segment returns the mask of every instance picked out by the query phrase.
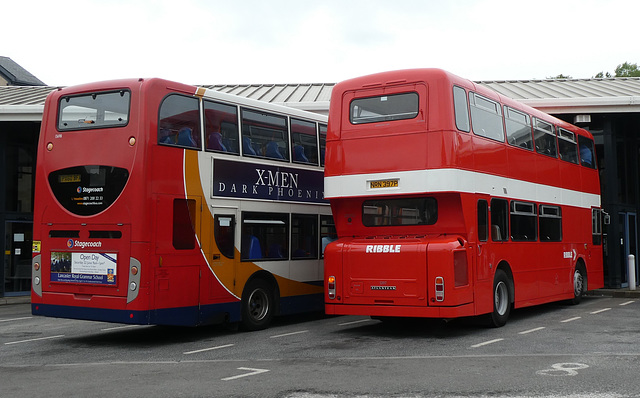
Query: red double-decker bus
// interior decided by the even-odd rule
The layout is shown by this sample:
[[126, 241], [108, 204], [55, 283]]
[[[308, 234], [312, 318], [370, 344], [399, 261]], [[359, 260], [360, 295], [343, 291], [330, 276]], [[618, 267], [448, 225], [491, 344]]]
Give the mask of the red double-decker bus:
[[223, 321], [243, 323], [247, 329], [265, 328], [274, 315], [322, 309], [322, 239], [332, 235], [334, 229], [328, 202], [323, 197], [323, 174], [326, 116], [159, 79], [138, 79], [96, 83], [56, 90], [46, 100], [37, 158], [35, 202], [32, 292], [32, 312], [36, 315], [141, 324], [199, 325]]
[[586, 290], [603, 287], [602, 213], [593, 139], [589, 132], [498, 94], [478, 84], [438, 69], [417, 69], [375, 74], [338, 83], [332, 91], [326, 152], [325, 193], [330, 200], [339, 239], [327, 247], [325, 261], [325, 309], [328, 314], [369, 315], [375, 317], [422, 317], [451, 318], [486, 314], [494, 326], [504, 326], [512, 309], [566, 299], [578, 302]]

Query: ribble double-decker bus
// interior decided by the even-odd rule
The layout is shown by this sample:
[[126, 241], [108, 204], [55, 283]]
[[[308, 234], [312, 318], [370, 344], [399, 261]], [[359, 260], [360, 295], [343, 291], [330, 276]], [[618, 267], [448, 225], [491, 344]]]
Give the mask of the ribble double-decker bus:
[[55, 90], [46, 100], [37, 158], [34, 227], [32, 313], [38, 315], [139, 324], [199, 325], [223, 321], [240, 322], [248, 329], [265, 328], [274, 315], [322, 309], [322, 238], [331, 236], [334, 228], [328, 203], [323, 197], [323, 171], [326, 124], [325, 116], [159, 79], [140, 79], [96, 83]]
[[375, 317], [419, 317], [452, 318], [485, 314], [493, 326], [505, 325], [511, 309], [566, 299], [578, 302], [586, 290], [603, 287], [602, 217], [599, 178], [595, 160], [594, 141], [589, 132], [505, 97], [475, 83], [438, 69], [420, 69], [381, 73], [345, 81], [334, 87], [330, 105], [325, 174], [325, 196], [330, 200], [339, 239], [328, 246], [325, 255], [325, 311], [330, 314], [369, 315]]

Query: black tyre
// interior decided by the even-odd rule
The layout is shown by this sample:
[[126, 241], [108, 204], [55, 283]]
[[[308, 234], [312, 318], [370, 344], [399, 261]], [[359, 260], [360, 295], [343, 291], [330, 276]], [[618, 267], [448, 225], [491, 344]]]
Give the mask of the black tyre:
[[243, 329], [251, 331], [265, 329], [270, 323], [274, 314], [275, 305], [274, 290], [271, 284], [263, 279], [252, 279], [245, 287], [242, 297], [242, 318], [241, 322]]
[[573, 282], [574, 298], [571, 300], [571, 304], [576, 305], [580, 303], [584, 294], [586, 290], [586, 276], [581, 268], [576, 267], [574, 271]]
[[507, 274], [501, 270], [497, 270], [494, 277], [493, 290], [493, 311], [490, 315], [489, 320], [489, 325], [493, 327], [501, 327], [505, 325], [509, 317], [511, 309], [511, 285]]

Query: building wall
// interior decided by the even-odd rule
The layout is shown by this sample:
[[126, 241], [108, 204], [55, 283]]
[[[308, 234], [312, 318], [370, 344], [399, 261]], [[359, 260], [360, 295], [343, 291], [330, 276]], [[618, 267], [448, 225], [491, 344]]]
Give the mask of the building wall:
[[[638, 275], [638, 229], [640, 213], [640, 156], [640, 113], [611, 113], [609, 114], [591, 114], [591, 123], [583, 126], [593, 134], [595, 140], [598, 166], [600, 172], [602, 207], [610, 216], [610, 224], [603, 226], [603, 231], [606, 235], [604, 248], [605, 254], [604, 270], [605, 286], [612, 288], [628, 287], [628, 255], [633, 255], [636, 260], [636, 275]], [[554, 115], [571, 123], [575, 114]]]
[[19, 294], [28, 294], [30, 290], [31, 256], [34, 181], [36, 160], [36, 151], [40, 122], [0, 122], [0, 190], [0, 251], [3, 255], [2, 267], [0, 267], [0, 297]]

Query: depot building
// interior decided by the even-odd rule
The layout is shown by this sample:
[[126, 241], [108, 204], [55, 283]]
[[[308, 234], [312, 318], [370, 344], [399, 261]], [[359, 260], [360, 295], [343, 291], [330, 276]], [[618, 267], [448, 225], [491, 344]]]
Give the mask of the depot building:
[[[640, 78], [592, 78], [584, 79], [494, 81], [481, 81], [477, 83], [561, 119], [589, 130], [594, 137], [601, 183], [602, 207], [610, 216], [610, 224], [604, 226], [604, 276], [605, 286], [611, 288], [624, 288], [629, 286], [627, 261], [629, 254], [638, 258], [638, 217], [640, 207]], [[33, 205], [37, 144], [46, 96], [58, 87], [48, 86], [7, 57], [0, 57], [0, 179], [0, 250], [3, 254], [3, 265], [0, 269], [0, 296], [30, 295]], [[327, 115], [331, 91], [334, 84], [320, 84], [213, 85], [205, 87], [245, 97], [279, 104]]]

